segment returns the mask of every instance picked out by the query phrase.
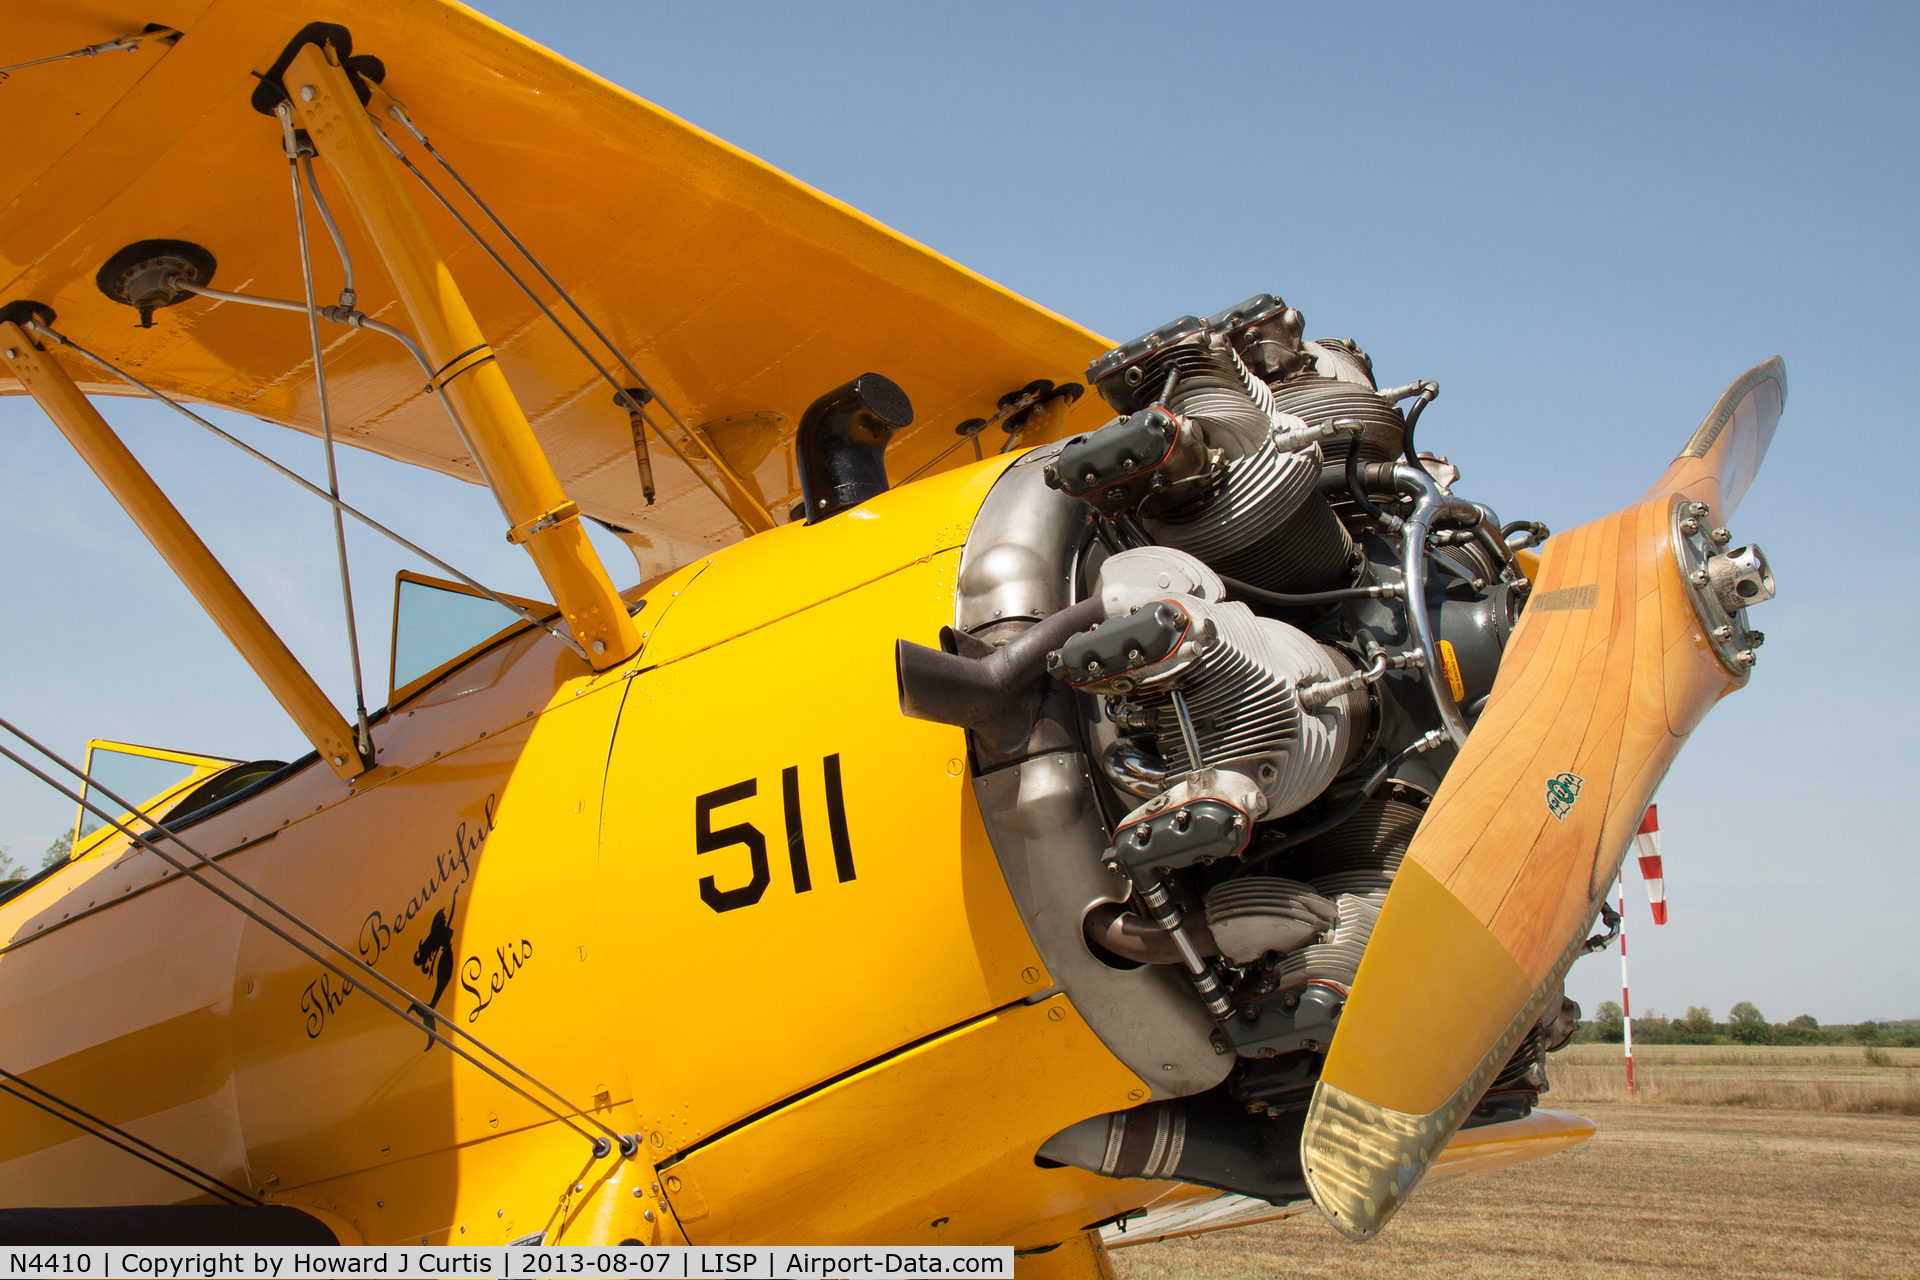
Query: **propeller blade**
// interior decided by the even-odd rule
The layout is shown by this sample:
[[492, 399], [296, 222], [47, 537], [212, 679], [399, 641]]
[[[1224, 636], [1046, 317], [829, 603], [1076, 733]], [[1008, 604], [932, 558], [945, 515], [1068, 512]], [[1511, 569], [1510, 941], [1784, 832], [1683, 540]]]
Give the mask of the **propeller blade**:
[[1771, 440], [1786, 394], [1785, 364], [1777, 358], [1750, 371], [1731, 386], [1659, 481], [1634, 505], [1548, 540], [1529, 603], [1508, 645], [1490, 700], [1422, 821], [1373, 930], [1312, 1100], [1301, 1143], [1306, 1179], [1320, 1210], [1350, 1236], [1372, 1237], [1403, 1203], [1536, 1021], [1579, 953], [1655, 789], [1691, 731], [1718, 699], [1746, 684], [1751, 661], [1738, 620], [1715, 635], [1714, 583], [1695, 582], [1693, 566], [1721, 545], [1713, 533], [1745, 494]]

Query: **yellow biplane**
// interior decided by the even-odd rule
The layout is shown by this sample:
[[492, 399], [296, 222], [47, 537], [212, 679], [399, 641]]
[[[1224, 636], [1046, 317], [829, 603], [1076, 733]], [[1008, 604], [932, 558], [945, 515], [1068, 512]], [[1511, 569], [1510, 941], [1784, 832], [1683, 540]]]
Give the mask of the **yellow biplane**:
[[[1555, 537], [1455, 493], [1456, 471], [1413, 441], [1433, 383], [1381, 387], [1358, 346], [1305, 339], [1301, 314], [1269, 294], [1115, 347], [454, 3], [344, 0], [17, 5], [6, 27], [8, 162], [0, 172], [0, 390], [34, 396], [313, 744], [303, 760], [243, 762], [101, 741], [73, 765], [6, 721], [5, 751], [79, 804], [73, 856], [0, 896], [0, 1238], [30, 1242], [1011, 1244], [1025, 1274], [1106, 1275], [1103, 1247], [1318, 1209], [1350, 1235], [1375, 1234], [1422, 1179], [1480, 1172], [1570, 1148], [1593, 1126], [1538, 1106], [1544, 1057], [1579, 1016], [1561, 990], [1654, 790], [1693, 727], [1754, 665], [1746, 608], [1773, 594], [1765, 559], [1724, 528], [1764, 456], [1786, 394], [1778, 359], [1738, 379], [1645, 496], [1613, 515]], [[502, 596], [433, 554], [396, 584], [388, 705], [343, 713], [318, 688], [90, 403], [94, 395], [147, 395], [218, 435], [199, 407], [233, 410], [323, 439], [329, 482], [292, 478], [335, 516], [386, 530], [339, 495], [330, 460], [343, 443], [488, 486], [552, 602]], [[642, 585], [618, 592], [581, 522], [608, 527], [634, 552]]]

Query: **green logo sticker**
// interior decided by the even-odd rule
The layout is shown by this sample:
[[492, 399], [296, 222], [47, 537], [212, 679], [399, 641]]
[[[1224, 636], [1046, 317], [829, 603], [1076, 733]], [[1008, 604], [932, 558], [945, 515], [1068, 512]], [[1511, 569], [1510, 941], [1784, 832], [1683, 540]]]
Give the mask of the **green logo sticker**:
[[1584, 779], [1571, 772], [1563, 772], [1546, 781], [1546, 804], [1553, 816], [1562, 823], [1574, 807], [1584, 786]]

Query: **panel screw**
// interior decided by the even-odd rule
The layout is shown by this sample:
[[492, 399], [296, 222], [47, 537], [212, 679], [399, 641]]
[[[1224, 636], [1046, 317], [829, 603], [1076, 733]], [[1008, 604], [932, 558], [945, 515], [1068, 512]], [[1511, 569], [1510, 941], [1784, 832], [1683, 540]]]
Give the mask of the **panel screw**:
[[635, 1198], [643, 1198], [643, 1189], [636, 1186], [632, 1193]]
[[654, 1221], [654, 1212], [650, 1208], [642, 1212], [644, 1220], [650, 1223]]

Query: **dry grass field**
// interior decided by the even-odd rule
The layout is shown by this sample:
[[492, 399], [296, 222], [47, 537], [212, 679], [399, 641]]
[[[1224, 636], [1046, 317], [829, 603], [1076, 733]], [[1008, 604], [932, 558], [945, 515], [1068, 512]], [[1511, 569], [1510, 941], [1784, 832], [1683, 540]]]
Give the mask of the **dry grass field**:
[[[1635, 1056], [1636, 1095], [1640, 1102], [1673, 1104], [1920, 1115], [1920, 1048], [1864, 1049], [1849, 1045], [1828, 1047], [1637, 1046]], [[1550, 1106], [1627, 1101], [1620, 1045], [1574, 1045], [1549, 1059]]]
[[1596, 1137], [1569, 1153], [1487, 1176], [1436, 1185], [1420, 1192], [1375, 1243], [1348, 1243], [1312, 1211], [1286, 1221], [1113, 1252], [1119, 1280], [1224, 1280], [1231, 1277], [1352, 1277], [1368, 1280], [1441, 1277], [1688, 1277], [1920, 1277], [1920, 1106], [1915, 1103], [1920, 1050], [1889, 1050], [1887, 1066], [1865, 1063], [1861, 1050], [1650, 1047], [1635, 1060], [1641, 1100], [1625, 1102], [1618, 1046], [1578, 1046], [1552, 1066], [1549, 1105], [1589, 1115], [1600, 1128]]

